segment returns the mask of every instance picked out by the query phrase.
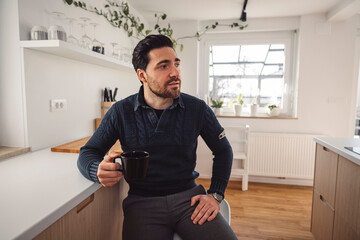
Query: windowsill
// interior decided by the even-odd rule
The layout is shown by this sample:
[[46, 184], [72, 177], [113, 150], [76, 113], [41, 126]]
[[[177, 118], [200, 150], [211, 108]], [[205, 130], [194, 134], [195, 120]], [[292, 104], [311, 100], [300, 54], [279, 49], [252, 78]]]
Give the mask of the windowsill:
[[241, 114], [240, 116], [230, 115], [231, 114], [215, 115], [219, 118], [240, 118], [257, 119], [282, 119], [291, 120], [295, 120], [299, 119], [297, 117], [281, 116], [270, 116], [266, 114], [262, 114], [260, 113], [255, 116], [251, 116], [248, 114]]

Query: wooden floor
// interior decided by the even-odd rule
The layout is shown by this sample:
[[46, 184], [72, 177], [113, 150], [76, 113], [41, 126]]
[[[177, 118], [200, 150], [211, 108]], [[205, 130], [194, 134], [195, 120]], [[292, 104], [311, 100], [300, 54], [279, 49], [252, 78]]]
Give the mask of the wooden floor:
[[[249, 239], [253, 240], [258, 239], [298, 239], [300, 240], [313, 239], [310, 228], [312, 197], [312, 187], [257, 183], [249, 183], [248, 191], [241, 191], [241, 181], [230, 181], [226, 191], [225, 196], [231, 207], [231, 226], [235, 233], [238, 239]], [[206, 179], [200, 179], [196, 182], [203, 185], [207, 190], [210, 184], [210, 180]]]

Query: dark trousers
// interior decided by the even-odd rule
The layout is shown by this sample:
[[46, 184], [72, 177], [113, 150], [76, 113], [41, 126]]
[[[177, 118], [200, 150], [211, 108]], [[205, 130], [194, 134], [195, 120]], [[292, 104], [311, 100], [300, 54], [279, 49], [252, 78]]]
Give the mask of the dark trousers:
[[203, 239], [209, 240], [214, 239], [229, 240], [237, 239], [231, 228], [223, 217], [219, 213], [214, 220], [208, 222], [206, 221], [203, 225], [193, 224], [190, 218], [197, 205], [190, 207], [191, 197], [201, 194], [206, 194], [204, 187], [200, 185], [184, 192], [161, 197], [143, 197], [130, 194], [123, 202], [124, 219], [123, 230], [123, 240], [172, 240], [175, 232], [184, 240], [190, 240], [194, 239], [199, 240]]

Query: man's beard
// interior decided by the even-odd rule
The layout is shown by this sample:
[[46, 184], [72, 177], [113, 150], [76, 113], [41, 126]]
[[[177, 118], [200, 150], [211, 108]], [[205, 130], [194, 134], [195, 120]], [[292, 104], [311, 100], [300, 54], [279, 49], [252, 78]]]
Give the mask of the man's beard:
[[[155, 81], [148, 81], [149, 84], [148, 84], [150, 91], [156, 95], [157, 96], [163, 98], [170, 98], [174, 99], [178, 98], [180, 94], [181, 80], [182, 79], [176, 78], [175, 78], [168, 81], [162, 89]], [[172, 86], [172, 90], [168, 90], [168, 85], [174, 82], [179, 82], [179, 86], [173, 87]], [[157, 88], [156, 90], [154, 87], [155, 85]], [[151, 84], [149, 83], [151, 82]]]

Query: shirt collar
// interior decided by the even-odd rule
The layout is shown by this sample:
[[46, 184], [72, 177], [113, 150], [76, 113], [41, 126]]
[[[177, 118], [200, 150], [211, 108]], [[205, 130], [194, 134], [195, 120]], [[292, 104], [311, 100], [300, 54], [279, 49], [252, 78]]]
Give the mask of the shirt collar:
[[[144, 91], [143, 86], [141, 86], [138, 93], [136, 97], [136, 99], [134, 107], [134, 111], [138, 111], [137, 110], [140, 106], [143, 107], [149, 107], [146, 103], [144, 99]], [[173, 103], [169, 108], [169, 109], [173, 109], [178, 106], [179, 106], [182, 108], [184, 108], [184, 104], [183, 102], [182, 95], [180, 92], [180, 96], [178, 98], [174, 99]]]

